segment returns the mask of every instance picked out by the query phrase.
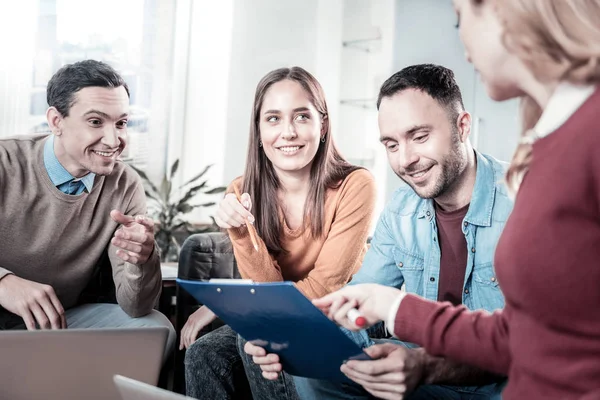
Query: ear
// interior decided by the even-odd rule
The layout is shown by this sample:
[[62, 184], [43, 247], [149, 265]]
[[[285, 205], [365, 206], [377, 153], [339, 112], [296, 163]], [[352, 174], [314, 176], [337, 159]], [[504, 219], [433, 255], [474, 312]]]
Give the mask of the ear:
[[49, 107], [46, 113], [47, 121], [50, 128], [55, 135], [60, 136], [62, 133], [62, 129], [63, 117], [61, 113], [54, 107]]
[[457, 118], [456, 123], [457, 128], [461, 142], [464, 143], [469, 138], [471, 131], [471, 116], [468, 112], [464, 111], [459, 114]]
[[325, 123], [328, 119], [328, 117], [327, 115], [323, 115], [321, 119], [321, 125], [322, 123], [321, 130], [320, 135], [322, 140], [325, 135], [326, 133], [325, 125], [326, 127]]

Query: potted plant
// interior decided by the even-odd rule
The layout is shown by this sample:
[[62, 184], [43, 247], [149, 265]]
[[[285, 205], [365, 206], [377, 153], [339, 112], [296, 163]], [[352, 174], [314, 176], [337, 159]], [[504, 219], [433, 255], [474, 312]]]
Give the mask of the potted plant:
[[209, 226], [201, 228], [196, 228], [185, 218], [186, 214], [199, 207], [207, 207], [215, 205], [215, 201], [192, 203], [197, 195], [201, 193], [211, 195], [224, 192], [227, 188], [222, 186], [209, 188], [206, 180], [199, 182], [213, 165], [208, 165], [198, 174], [179, 187], [174, 187], [173, 180], [179, 167], [179, 159], [176, 159], [170, 169], [170, 174], [164, 174], [160, 187], [156, 186], [143, 171], [133, 166], [132, 167], [142, 178], [146, 195], [148, 199], [148, 206], [149, 214], [155, 221], [155, 238], [161, 251], [161, 262], [177, 262], [179, 253], [180, 244], [176, 236], [177, 232], [191, 234], [219, 230], [211, 216], [213, 223]]

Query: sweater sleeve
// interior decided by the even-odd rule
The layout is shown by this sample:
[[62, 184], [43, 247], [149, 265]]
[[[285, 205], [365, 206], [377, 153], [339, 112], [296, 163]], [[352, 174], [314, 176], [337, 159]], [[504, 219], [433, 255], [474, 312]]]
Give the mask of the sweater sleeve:
[[[153, 251], [147, 262], [141, 265], [132, 264], [124, 261], [116, 255], [117, 247], [109, 243], [109, 256], [113, 270], [113, 278], [115, 285], [117, 302], [126, 313], [133, 317], [143, 316], [151, 312], [157, 301], [161, 291], [162, 281], [160, 266], [160, 256], [157, 244], [155, 242]], [[146, 199], [141, 181], [137, 178], [129, 205], [124, 212], [127, 216], [146, 215]]]
[[453, 306], [447, 302], [442, 303], [430, 301], [414, 295], [408, 294], [401, 302], [394, 321], [394, 335], [403, 340], [421, 345], [432, 355], [448, 357], [456, 361], [476, 366], [497, 374], [507, 375], [511, 360], [508, 346], [509, 332], [508, 320], [510, 311], [508, 306], [503, 310], [498, 310], [491, 314], [486, 311], [470, 311], [464, 306]]
[[[360, 170], [354, 172], [347, 178], [347, 182], [342, 185], [336, 205], [335, 216], [322, 248], [315, 262], [314, 267], [305, 278], [296, 282], [296, 286], [303, 294], [312, 299], [321, 297], [344, 286], [360, 266], [373, 214], [376, 196], [376, 187], [373, 177], [366, 171]], [[276, 260], [269, 254], [263, 241], [259, 239], [259, 251], [255, 252], [246, 229], [229, 230], [241, 276], [259, 282], [267, 282], [284, 281], [281, 270]]]

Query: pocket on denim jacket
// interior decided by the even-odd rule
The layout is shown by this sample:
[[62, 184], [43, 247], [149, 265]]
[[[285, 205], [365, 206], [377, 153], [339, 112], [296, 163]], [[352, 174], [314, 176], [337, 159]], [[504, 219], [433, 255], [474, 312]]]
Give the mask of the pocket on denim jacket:
[[394, 250], [394, 259], [397, 267], [402, 273], [404, 277], [406, 292], [417, 294], [423, 296], [423, 290], [424, 258], [417, 256], [402, 249], [396, 248]]
[[504, 298], [498, 284], [498, 281], [492, 263], [476, 266], [473, 271], [473, 284], [472, 291], [475, 301], [475, 297], [479, 304], [474, 306], [477, 308], [483, 308], [490, 311], [504, 307]]

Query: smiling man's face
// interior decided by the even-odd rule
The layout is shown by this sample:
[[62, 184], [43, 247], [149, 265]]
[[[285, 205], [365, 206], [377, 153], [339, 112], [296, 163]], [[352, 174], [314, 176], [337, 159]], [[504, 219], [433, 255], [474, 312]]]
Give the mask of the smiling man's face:
[[92, 172], [98, 175], [108, 175], [112, 172], [117, 158], [126, 146], [127, 128], [127, 123], [129, 111], [129, 98], [124, 86], [114, 88], [96, 87], [86, 87], [75, 93], [75, 100], [69, 109], [68, 116], [63, 116], [55, 110], [48, 112], [48, 118], [54, 118], [55, 132], [55, 154], [60, 162], [70, 174], [77, 178]]
[[422, 198], [436, 198], [447, 192], [453, 185], [467, 166], [466, 149], [460, 139], [457, 126], [452, 123], [447, 108], [423, 91], [412, 89], [407, 89], [388, 97], [383, 98], [380, 105], [378, 118], [381, 143], [385, 146], [390, 165], [396, 174], [412, 188]]

